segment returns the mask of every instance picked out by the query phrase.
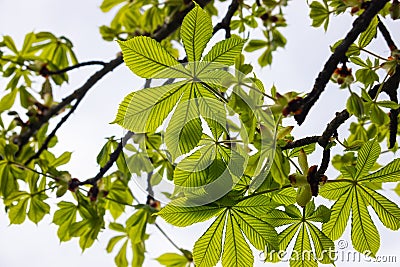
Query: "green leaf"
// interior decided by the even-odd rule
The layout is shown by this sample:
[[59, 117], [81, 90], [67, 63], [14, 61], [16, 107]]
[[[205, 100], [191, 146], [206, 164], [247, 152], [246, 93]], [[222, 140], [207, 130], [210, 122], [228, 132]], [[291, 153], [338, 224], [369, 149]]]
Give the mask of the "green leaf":
[[106, 250], [109, 253], [111, 253], [117, 243], [123, 239], [126, 238], [126, 235], [118, 235], [120, 236], [115, 236], [110, 239], [107, 245]]
[[57, 167], [65, 164], [69, 162], [71, 158], [72, 152], [64, 152], [64, 153], [60, 155], [57, 159], [52, 162], [51, 161], [51, 165], [54, 167]]
[[294, 223], [288, 227], [283, 230], [279, 235], [279, 249], [282, 250], [286, 250], [291, 241], [293, 240], [298, 230], [301, 225], [301, 223], [297, 221], [297, 223]]
[[330, 12], [326, 3], [326, 1], [324, 1], [325, 5], [321, 4], [320, 2], [314, 1], [310, 4], [310, 6], [311, 10], [309, 15], [312, 20], [312, 26], [314, 27], [318, 27], [325, 23], [324, 26], [325, 32], [327, 29], [327, 27], [329, 23], [329, 18]]
[[117, 219], [125, 210], [126, 205], [119, 203], [124, 203], [131, 204], [133, 201], [133, 197], [129, 187], [120, 180], [114, 180], [116, 181], [112, 183], [111, 187], [107, 196], [109, 199], [113, 199], [115, 201], [107, 200], [106, 205], [106, 207], [110, 212], [114, 219]]
[[53, 222], [57, 225], [59, 225], [59, 230], [58, 228], [57, 234], [60, 239], [61, 242], [70, 240], [71, 238], [70, 231], [70, 227], [76, 220], [76, 214], [78, 210], [78, 207], [74, 204], [70, 202], [62, 201], [58, 204], [59, 209], [55, 212], [53, 218]]
[[235, 209], [233, 214], [236, 215], [236, 220], [245, 235], [250, 242], [256, 249], [263, 250], [268, 245], [272, 247], [277, 248], [278, 240], [278, 236], [275, 229], [271, 225], [264, 221], [246, 212], [241, 210]]
[[255, 40], [250, 40], [248, 44], [247, 45], [244, 50], [247, 52], [252, 52], [263, 48], [268, 46], [268, 42], [267, 41], [254, 39]]
[[335, 251], [335, 247], [334, 242], [330, 239], [314, 225], [310, 223], [307, 223], [307, 227], [308, 229], [313, 242], [314, 248], [315, 253], [318, 260], [320, 262], [324, 264], [334, 264], [334, 256], [335, 254], [328, 252], [333, 252]]
[[362, 33], [361, 33], [359, 38], [358, 45], [360, 48], [364, 48], [371, 42], [374, 37], [376, 37], [377, 31], [377, 26], [379, 22], [379, 21], [376, 15], [371, 22], [366, 30]]
[[277, 227], [289, 224], [291, 224], [295, 223], [299, 221], [299, 218], [294, 218], [290, 216], [285, 212], [280, 210], [275, 209], [270, 212], [262, 217], [262, 219], [263, 219], [272, 225], [272, 226]]
[[225, 106], [220, 101], [216, 100], [210, 92], [205, 90], [198, 91], [199, 94], [199, 98], [197, 98], [199, 111], [202, 117], [206, 121], [212, 132], [215, 138], [218, 139], [225, 130], [226, 124], [227, 123], [226, 112]]
[[127, 66], [137, 75], [143, 78], [188, 78], [188, 73], [182, 65], [175, 59], [162, 47], [160, 43], [149, 37], [142, 36], [138, 36], [125, 41], [118, 41], [119, 44], [122, 50], [124, 60]]
[[272, 200], [278, 203], [285, 205], [290, 205], [295, 203], [296, 201], [296, 196], [297, 194], [295, 189], [293, 188], [286, 188], [281, 190], [276, 193], [273, 193], [271, 194]]
[[400, 181], [400, 159], [395, 159], [384, 167], [377, 171], [373, 173], [363, 177], [359, 179], [359, 181], [374, 182], [395, 182]]
[[389, 117], [388, 116], [377, 104], [374, 103], [370, 105], [370, 112], [371, 110], [370, 118], [372, 122], [377, 124], [379, 125], [383, 125], [389, 121]]
[[[7, 163], [4, 161], [0, 161], [0, 192], [4, 198], [8, 198], [9, 195], [14, 192], [17, 191], [19, 187], [14, 175], [12, 167]], [[16, 151], [14, 151], [9, 154], [12, 154]], [[6, 152], [6, 159], [7, 157], [7, 150]], [[5, 147], [8, 148], [10, 147]]]
[[110, 140], [106, 142], [106, 143], [102, 148], [97, 156], [96, 160], [98, 164], [102, 167], [107, 163], [109, 159], [109, 155], [111, 154], [112, 142], [112, 140]]
[[346, 105], [346, 107], [348, 111], [350, 114], [354, 114], [356, 117], [360, 117], [363, 115], [364, 111], [364, 104], [362, 99], [357, 94], [353, 93], [351, 93], [351, 95], [348, 99]]
[[244, 238], [239, 225], [235, 218], [234, 214], [230, 214], [227, 219], [225, 235], [224, 247], [222, 257], [222, 265], [225, 267], [230, 267], [253, 266], [254, 259], [253, 254], [249, 246]]
[[363, 197], [372, 207], [382, 223], [388, 228], [392, 230], [398, 230], [400, 227], [400, 209], [398, 205], [388, 199], [377, 192], [365, 186], [359, 186], [364, 191], [361, 191]]
[[138, 209], [131, 217], [130, 216], [126, 222], [126, 227], [128, 230], [128, 234], [132, 244], [136, 244], [140, 243], [145, 240], [146, 229], [148, 220], [149, 213], [147, 210], [143, 209]]
[[383, 100], [382, 101], [378, 101], [375, 103], [379, 106], [392, 109], [396, 109], [400, 108], [400, 105], [393, 101]]
[[111, 10], [112, 8], [121, 3], [126, 2], [126, 0], [104, 0], [101, 5], [100, 8], [103, 12], [107, 12]]
[[353, 189], [349, 190], [351, 191], [346, 191], [346, 193], [342, 194], [332, 207], [331, 210], [331, 215], [330, 219], [327, 223], [323, 224], [323, 231], [326, 236], [333, 240], [339, 239], [343, 233], [347, 225], [348, 220], [350, 215], [350, 211], [352, 207]]
[[13, 40], [10, 36], [6, 35], [4, 36], [3, 37], [3, 41], [2, 41], [6, 47], [10, 49], [10, 50], [16, 54], [18, 54], [19, 53], [17, 48]]
[[367, 253], [374, 257], [375, 257], [380, 245], [380, 236], [370, 216], [368, 211], [367, 206], [362, 196], [357, 189], [353, 192], [352, 211], [352, 223], [351, 236], [353, 247], [358, 251], [365, 254]]
[[18, 92], [18, 90], [16, 89], [12, 89], [10, 93], [7, 94], [1, 98], [0, 103], [0, 113], [1, 113], [10, 109], [13, 105], [15, 101], [16, 96]]
[[25, 35], [25, 36], [23, 45], [21, 51], [21, 55], [23, 55], [30, 54], [28, 53], [32, 45], [35, 41], [36, 39], [36, 35], [32, 32], [29, 33]]
[[202, 236], [196, 241], [194, 246], [193, 253], [194, 262], [197, 267], [203, 267], [215, 266], [218, 262], [221, 256], [222, 250], [222, 240], [224, 228], [226, 217], [226, 211], [220, 215], [216, 219]]
[[[236, 57], [242, 52], [243, 46], [246, 41], [247, 40], [234, 36], [233, 37], [226, 39], [215, 44], [208, 53], [204, 57], [202, 61], [212, 63], [219, 63], [223, 65], [228, 66], [234, 64]], [[210, 70], [206, 66], [205, 69]], [[208, 66], [213, 66], [212, 64]]]
[[313, 266], [317, 267], [318, 265], [315, 259], [314, 251], [312, 249], [310, 240], [309, 236], [307, 232], [306, 224], [302, 223], [300, 227], [299, 226], [300, 230], [298, 234], [290, 260], [290, 266], [292, 267], [297, 266], [301, 267], [305, 266], [309, 267]]
[[113, 122], [118, 124], [131, 131], [139, 133], [148, 132], [153, 132], [160, 126], [179, 100], [184, 91], [186, 86], [186, 81], [165, 85], [158, 87], [148, 88], [132, 93], [125, 97], [119, 108], [116, 118]]
[[233, 209], [236, 210], [261, 218], [265, 215], [268, 214], [274, 210], [279, 204], [273, 201], [269, 197], [262, 195], [257, 195], [259, 196], [254, 196], [241, 201], [234, 206]]
[[304, 150], [304, 151], [307, 155], [310, 154], [315, 151], [316, 144], [314, 143], [301, 147], [292, 149], [288, 155], [290, 158], [297, 157], [300, 151], [300, 150]]
[[182, 39], [189, 62], [200, 61], [203, 52], [206, 46], [212, 35], [213, 28], [210, 16], [196, 4], [196, 5], [185, 17], [182, 23], [181, 30], [181, 35]]
[[[331, 213], [331, 210], [325, 206], [324, 205], [320, 205], [311, 215], [307, 217], [307, 220], [316, 222], [320, 222], [325, 223], [329, 221]], [[310, 203], [312, 203], [311, 201]]]
[[361, 148], [358, 153], [358, 156], [356, 166], [356, 173], [354, 179], [357, 180], [361, 177], [368, 173], [368, 172], [373, 166], [376, 162], [379, 156], [381, 151], [380, 146], [378, 142], [374, 140], [365, 143]]
[[174, 253], [165, 253], [155, 259], [159, 262], [159, 263], [167, 267], [184, 267], [189, 263], [187, 258], [183, 255], [178, 254]]
[[207, 146], [206, 149], [202, 149], [198, 150], [188, 157], [184, 158], [176, 167], [174, 173], [174, 184], [179, 187], [183, 187], [182, 190], [186, 188], [193, 189], [196, 187], [207, 185], [210, 181], [207, 169], [211, 164], [214, 160], [215, 154], [214, 156], [215, 151], [211, 150], [212, 146]]
[[28, 218], [33, 222], [37, 224], [38, 222], [42, 220], [44, 216], [50, 212], [50, 206], [42, 200], [40, 195], [34, 195], [30, 200], [30, 205], [28, 213]]
[[165, 143], [174, 161], [179, 156], [192, 150], [199, 143], [202, 133], [201, 122], [199, 118], [200, 113], [196, 99], [194, 99], [197, 91], [201, 90], [199, 83], [190, 83], [190, 89], [186, 90], [177, 107], [166, 130], [165, 137]]
[[360, 58], [356, 56], [354, 56], [350, 58], [350, 61], [355, 64], [365, 68], [369, 68], [368, 64], [367, 64]]
[[11, 206], [8, 213], [10, 221], [10, 224], [21, 224], [25, 221], [26, 215], [26, 211], [29, 199], [30, 198], [23, 198], [23, 199], [13, 206]]
[[128, 262], [127, 258], [126, 253], [128, 242], [128, 240], [126, 240], [123, 244], [121, 248], [117, 254], [114, 260], [117, 266], [120, 267], [126, 267], [128, 266]]
[[258, 62], [261, 67], [263, 67], [271, 64], [272, 62], [272, 50], [269, 48], [267, 48], [261, 55], [258, 59]]
[[368, 86], [368, 85], [372, 85], [375, 81], [379, 81], [379, 77], [376, 72], [377, 71], [373, 70], [369, 67], [367, 68], [358, 69], [355, 74], [356, 80]]
[[143, 266], [144, 258], [145, 260], [144, 254], [146, 251], [145, 252], [145, 247], [143, 242], [136, 244], [132, 244], [132, 252], [133, 256], [131, 264], [133, 266]]
[[223, 208], [212, 204], [199, 206], [194, 203], [190, 202], [187, 198], [179, 198], [172, 201], [158, 212], [157, 215], [161, 216], [165, 221], [173, 225], [181, 227], [192, 225], [192, 224], [205, 221], [218, 214]]

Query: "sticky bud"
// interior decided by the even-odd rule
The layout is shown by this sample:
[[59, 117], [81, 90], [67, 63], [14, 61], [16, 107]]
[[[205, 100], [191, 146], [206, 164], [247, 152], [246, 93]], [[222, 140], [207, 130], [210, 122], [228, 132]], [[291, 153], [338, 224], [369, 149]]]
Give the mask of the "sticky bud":
[[269, 16], [269, 13], [268, 12], [264, 13], [264, 14], [259, 17], [264, 21], [268, 20]]
[[297, 192], [296, 201], [299, 206], [304, 207], [310, 202], [312, 198], [312, 194], [310, 185], [308, 184], [306, 184], [298, 189]]
[[97, 197], [99, 193], [99, 188], [96, 186], [92, 186], [89, 191], [88, 193], [88, 197], [89, 197], [91, 202], [93, 202], [97, 200]]
[[323, 175], [320, 179], [320, 185], [324, 185], [328, 180], [328, 177], [325, 175]]
[[298, 174], [300, 173], [297, 173], [289, 175], [289, 179], [291, 183], [292, 186], [296, 188], [299, 187], [301, 187], [307, 184], [308, 184], [307, 177], [304, 175]]
[[73, 191], [71, 192], [76, 192], [80, 184], [80, 181], [76, 178], [71, 179], [68, 183], [68, 190]]
[[362, 114], [364, 114], [364, 105], [362, 100], [357, 94], [353, 93], [351, 93], [351, 95], [348, 99], [346, 105], [346, 107], [349, 113], [352, 114], [353, 114], [358, 117], [361, 117]]

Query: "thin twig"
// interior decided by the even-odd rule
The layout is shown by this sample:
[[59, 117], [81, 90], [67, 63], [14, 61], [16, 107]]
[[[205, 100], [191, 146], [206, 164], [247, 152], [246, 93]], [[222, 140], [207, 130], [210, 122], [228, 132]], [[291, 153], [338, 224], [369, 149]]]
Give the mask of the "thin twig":
[[34, 123], [30, 123], [28, 127], [23, 129], [23, 133], [21, 133], [18, 139], [19, 152], [23, 146], [28, 143], [29, 140], [36, 132], [38, 130], [54, 116], [58, 114], [62, 110], [68, 106], [73, 101], [84, 97], [89, 90], [100, 80], [107, 74], [112, 71], [123, 62], [121, 54], [114, 59], [107, 63], [103, 68], [92, 75], [81, 87], [77, 89], [71, 94], [65, 98], [58, 104], [45, 111], [42, 116], [38, 117], [38, 121]]
[[378, 23], [378, 28], [382, 34], [387, 44], [391, 51], [392, 51], [398, 48], [397, 47], [392, 38], [389, 32], [386, 27], [383, 23], [379, 17], [378, 18], [379, 22]]
[[160, 226], [156, 223], [154, 224], [156, 227], [164, 236], [177, 250], [182, 251], [182, 249], [172, 240]]
[[313, 143], [317, 143], [319, 139], [322, 136], [309, 136], [311, 137], [307, 137], [293, 141], [288, 143], [280, 149], [284, 150], [296, 148], [305, 146]]
[[84, 66], [97, 65], [106, 66], [107, 63], [106, 63], [102, 61], [88, 61], [86, 62], [82, 62], [75, 65], [71, 66], [55, 71], [48, 70], [46, 67], [42, 68], [39, 73], [43, 76], [55, 75], [62, 74], [67, 72]]
[[122, 139], [115, 150], [110, 155], [110, 157], [106, 164], [102, 167], [100, 169], [99, 173], [95, 176], [94, 177], [81, 182], [80, 181], [80, 185], [81, 185], [89, 184], [94, 185], [98, 182], [97, 181], [101, 179], [108, 170], [112, 167], [114, 163], [118, 158], [123, 149], [127, 142], [133, 135], [133, 133], [129, 131], [126, 134]]
[[225, 16], [220, 23], [219, 23], [215, 26], [213, 30], [213, 34], [217, 33], [219, 30], [224, 29], [225, 31], [225, 38], [230, 38], [231, 36], [231, 31], [230, 24], [233, 16], [236, 11], [238, 10], [239, 6], [239, 1], [237, 0], [232, 0], [232, 2], [228, 8], [228, 10]]
[[43, 151], [47, 149], [48, 147], [48, 145], [53, 137], [55, 137], [56, 133], [61, 127], [68, 119], [76, 109], [83, 98], [83, 94], [81, 97], [79, 97], [73, 106], [65, 116], [63, 116], [56, 126], [49, 135], [48, 135], [43, 143], [36, 153], [29, 158], [24, 164], [27, 165], [33, 160], [39, 157]]

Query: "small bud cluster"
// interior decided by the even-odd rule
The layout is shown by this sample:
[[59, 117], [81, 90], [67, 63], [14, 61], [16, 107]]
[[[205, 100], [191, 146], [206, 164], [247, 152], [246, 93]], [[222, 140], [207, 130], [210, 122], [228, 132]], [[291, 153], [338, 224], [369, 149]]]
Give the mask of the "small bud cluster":
[[341, 68], [336, 68], [332, 76], [332, 81], [333, 81], [339, 84], [341, 88], [345, 88], [349, 86], [350, 84], [354, 82], [354, 77], [353, 77], [351, 68], [348, 68], [344, 66]]

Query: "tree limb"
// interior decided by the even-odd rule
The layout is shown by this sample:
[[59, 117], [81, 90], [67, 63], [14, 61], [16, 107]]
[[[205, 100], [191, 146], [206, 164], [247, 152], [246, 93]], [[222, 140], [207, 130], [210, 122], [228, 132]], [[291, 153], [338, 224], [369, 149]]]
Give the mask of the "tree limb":
[[366, 30], [372, 20], [386, 4], [390, 0], [372, 0], [364, 12], [354, 21], [352, 29], [348, 33], [341, 43], [330, 57], [325, 64], [323, 70], [319, 74], [315, 81], [312, 91], [302, 100], [301, 113], [295, 116], [296, 121], [300, 125], [303, 123], [307, 115], [311, 108], [315, 103], [324, 90], [339, 62], [344, 58], [347, 51], [350, 45], [354, 43], [360, 34]]
[[39, 72], [40, 75], [45, 76], [62, 74], [71, 70], [72, 70], [85, 66], [96, 65], [100, 65], [104, 67], [106, 64], [105, 62], [101, 61], [89, 61], [85, 62], [79, 63], [78, 64], [71, 66], [55, 71], [51, 71], [46, 68], [48, 67], [43, 67]]
[[217, 24], [214, 28], [213, 30], [213, 34], [217, 33], [219, 30], [224, 29], [226, 33], [225, 34], [225, 38], [230, 38], [231, 36], [231, 31], [230, 24], [233, 16], [236, 11], [238, 10], [239, 6], [239, 0], [232, 0], [232, 2], [228, 8], [228, 10], [225, 16], [222, 20], [222, 21]]

